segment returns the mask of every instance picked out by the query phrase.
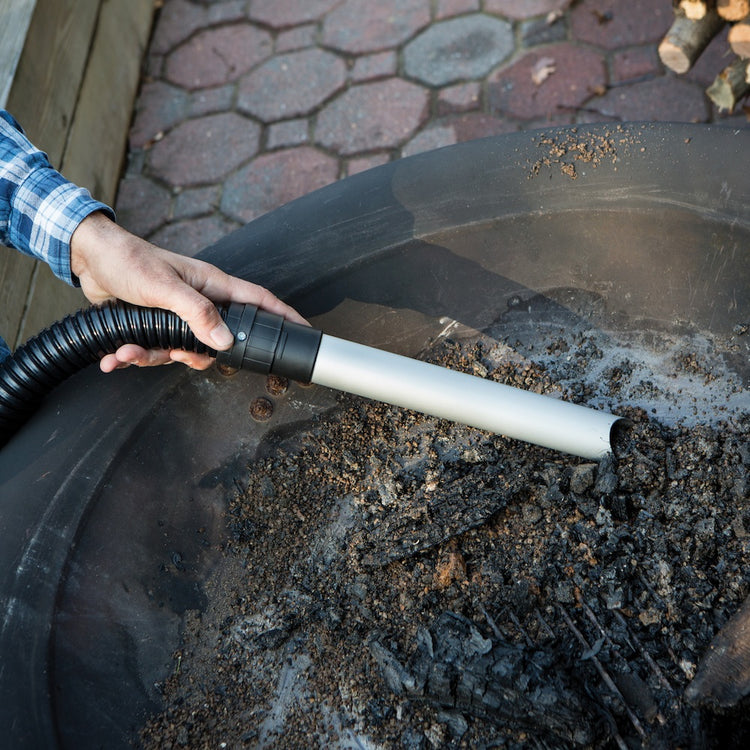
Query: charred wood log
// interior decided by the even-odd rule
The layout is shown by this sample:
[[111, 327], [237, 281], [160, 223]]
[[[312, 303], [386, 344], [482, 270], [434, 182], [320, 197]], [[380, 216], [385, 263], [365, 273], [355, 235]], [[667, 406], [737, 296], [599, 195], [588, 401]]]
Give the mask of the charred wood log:
[[575, 746], [590, 745], [605, 732], [602, 721], [595, 713], [590, 698], [583, 701], [581, 689], [571, 681], [574, 673], [563, 654], [526, 648], [496, 639], [485, 638], [470, 620], [459, 614], [444, 612], [430, 628], [420, 630], [417, 636], [416, 650], [407, 667], [403, 666], [393, 653], [378, 641], [370, 642], [370, 650], [389, 688], [397, 694], [454, 711], [534, 732], [541, 736], [553, 737]]
[[702, 18], [695, 20], [688, 17], [679, 9], [672, 25], [657, 49], [661, 60], [665, 66], [677, 73], [684, 73], [689, 70], [709, 43], [723, 27], [725, 22], [715, 10], [708, 10]]

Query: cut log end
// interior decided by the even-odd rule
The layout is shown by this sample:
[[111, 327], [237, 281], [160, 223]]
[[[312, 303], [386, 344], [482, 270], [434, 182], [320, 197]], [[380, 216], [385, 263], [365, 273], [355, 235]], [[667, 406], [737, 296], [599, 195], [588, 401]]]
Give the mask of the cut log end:
[[732, 22], [742, 20], [750, 14], [750, 0], [717, 0], [717, 10], [719, 15], [726, 20]]
[[750, 58], [750, 18], [747, 18], [742, 21], [735, 24], [729, 29], [728, 39], [730, 46], [735, 54], [744, 58]]
[[658, 48], [658, 53], [663, 64], [672, 71], [681, 74], [689, 70], [712, 39], [724, 27], [724, 20], [719, 17], [715, 10], [708, 10], [705, 16], [699, 20], [690, 20], [683, 12], [678, 11], [672, 25], [660, 44]]
[[680, 10], [684, 13], [687, 18], [691, 20], [701, 20], [706, 14], [709, 8], [715, 7], [715, 2], [711, 2], [710, 0], [680, 0], [679, 5]]
[[666, 39], [664, 39], [660, 44], [658, 48], [658, 53], [661, 60], [664, 65], [671, 70], [679, 74], [685, 73], [690, 69], [692, 62], [690, 58], [680, 46]]

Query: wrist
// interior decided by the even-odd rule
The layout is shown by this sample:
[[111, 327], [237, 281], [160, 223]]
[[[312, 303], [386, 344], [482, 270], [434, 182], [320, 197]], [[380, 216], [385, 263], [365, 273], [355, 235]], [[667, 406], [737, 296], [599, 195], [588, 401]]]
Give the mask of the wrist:
[[74, 277], [79, 279], [87, 274], [95, 253], [103, 247], [107, 241], [107, 236], [110, 235], [110, 242], [112, 230], [116, 225], [102, 211], [95, 211], [84, 218], [72, 234], [70, 241], [70, 268]]

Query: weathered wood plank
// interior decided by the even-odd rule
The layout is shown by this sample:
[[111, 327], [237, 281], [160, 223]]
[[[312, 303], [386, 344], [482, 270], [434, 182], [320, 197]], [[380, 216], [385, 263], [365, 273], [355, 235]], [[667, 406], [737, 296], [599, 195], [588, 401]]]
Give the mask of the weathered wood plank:
[[89, 304], [79, 289], [68, 286], [55, 277], [47, 265], [40, 262], [36, 262], [30, 285], [24, 313], [19, 323], [19, 329], [17, 339], [13, 343], [16, 347], [55, 321], [76, 310]]
[[11, 347], [15, 346], [19, 335], [21, 318], [26, 304], [27, 299], [35, 264], [34, 260], [13, 250], [0, 246], [0, 334]]
[[153, 13], [153, 0], [103, 0], [90, 56], [62, 164], [62, 172], [75, 183], [86, 186], [96, 198], [111, 204], [115, 197], [127, 144], [127, 136], [140, 76], [141, 63], [149, 37]]
[[23, 48], [36, 4], [36, 0], [0, 0], [0, 107], [5, 107], [10, 89]]
[[8, 98], [7, 107], [21, 123], [31, 140], [40, 148], [46, 151], [53, 165], [60, 165], [88, 58], [92, 36], [102, 0], [37, 0], [36, 6]]

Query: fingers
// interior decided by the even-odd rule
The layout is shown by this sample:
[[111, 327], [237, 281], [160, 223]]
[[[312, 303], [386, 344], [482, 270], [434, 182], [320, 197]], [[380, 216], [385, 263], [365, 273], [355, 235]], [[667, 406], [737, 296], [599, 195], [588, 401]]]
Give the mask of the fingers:
[[215, 267], [210, 267], [211, 272], [205, 286], [201, 291], [209, 298], [218, 302], [235, 302], [255, 305], [269, 312], [277, 314], [292, 322], [303, 324], [307, 324], [306, 320], [293, 308], [285, 303], [264, 287], [226, 274]]
[[134, 365], [140, 367], [149, 367], [179, 362], [197, 370], [204, 370], [211, 366], [213, 359], [206, 354], [199, 354], [178, 350], [147, 350], [135, 344], [125, 344], [114, 353], [106, 355], [99, 361], [101, 372], [108, 373]]
[[216, 304], [235, 302], [255, 305], [297, 323], [306, 324], [304, 318], [265, 288], [230, 276], [208, 264], [188, 258], [179, 257], [175, 262], [175, 269], [179, 275], [162, 286], [159, 294], [160, 306], [170, 309], [186, 321], [197, 338], [205, 344], [217, 350], [227, 350], [233, 343], [233, 336], [218, 312]]

